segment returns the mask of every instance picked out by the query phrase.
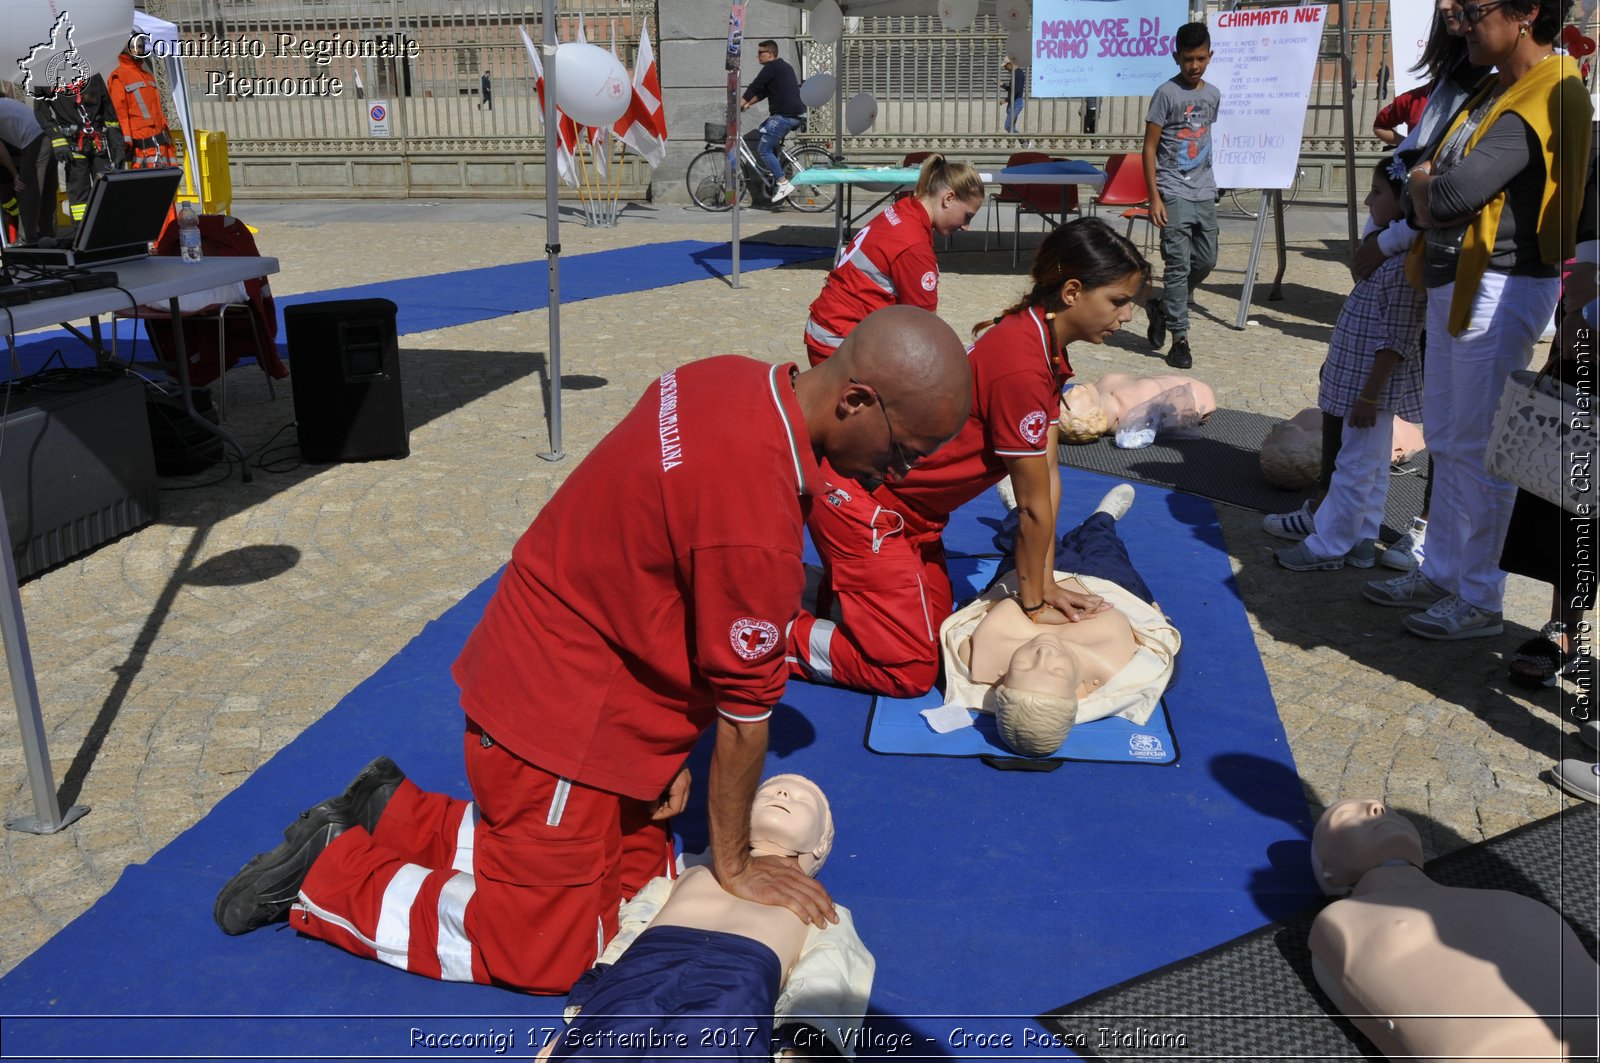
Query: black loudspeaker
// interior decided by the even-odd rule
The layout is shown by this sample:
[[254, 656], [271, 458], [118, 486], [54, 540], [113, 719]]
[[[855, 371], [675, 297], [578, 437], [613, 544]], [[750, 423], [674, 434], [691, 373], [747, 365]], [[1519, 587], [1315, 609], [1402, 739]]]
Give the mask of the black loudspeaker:
[[303, 459], [311, 464], [405, 457], [409, 455], [409, 438], [404, 416], [396, 324], [397, 306], [386, 299], [361, 299], [302, 304], [286, 307], [284, 313], [294, 408]]

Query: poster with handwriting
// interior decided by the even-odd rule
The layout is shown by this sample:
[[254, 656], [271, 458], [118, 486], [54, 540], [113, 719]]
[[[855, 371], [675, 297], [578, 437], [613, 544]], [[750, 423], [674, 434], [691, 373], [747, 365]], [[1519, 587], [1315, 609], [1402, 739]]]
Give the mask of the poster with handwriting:
[[1218, 187], [1287, 189], [1295, 179], [1307, 105], [1328, 7], [1323, 5], [1303, 6], [1222, 11], [1212, 14], [1211, 31], [1214, 56], [1204, 78], [1221, 92], [1221, 106], [1213, 130], [1213, 166]]
[[1172, 42], [1176, 30], [1188, 20], [1188, 0], [1034, 0], [1029, 92], [1037, 97], [1146, 96], [1177, 73]]

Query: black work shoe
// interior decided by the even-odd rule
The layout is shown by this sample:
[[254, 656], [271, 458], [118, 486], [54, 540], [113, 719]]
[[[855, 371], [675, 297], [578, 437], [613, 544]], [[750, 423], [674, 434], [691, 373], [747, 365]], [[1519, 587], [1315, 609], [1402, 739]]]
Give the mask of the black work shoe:
[[341, 795], [325, 803], [330, 805], [341, 804], [348, 809], [349, 817], [354, 823], [358, 823], [370, 833], [374, 831], [390, 799], [406, 777], [401, 769], [388, 757], [381, 756], [368, 764], [355, 778]]
[[1167, 328], [1164, 314], [1159, 297], [1152, 297], [1146, 304], [1148, 323], [1146, 335], [1147, 340], [1154, 350], [1158, 350], [1165, 344], [1167, 335]]
[[1167, 357], [1168, 366], [1179, 369], [1186, 369], [1192, 367], [1193, 362], [1187, 338], [1180, 338], [1175, 340]]
[[258, 855], [246, 864], [220, 891], [214, 905], [214, 919], [223, 931], [231, 935], [242, 934], [285, 918], [315, 860], [337, 836], [355, 824], [342, 804], [330, 800], [305, 812], [285, 830], [285, 841], [272, 850]]

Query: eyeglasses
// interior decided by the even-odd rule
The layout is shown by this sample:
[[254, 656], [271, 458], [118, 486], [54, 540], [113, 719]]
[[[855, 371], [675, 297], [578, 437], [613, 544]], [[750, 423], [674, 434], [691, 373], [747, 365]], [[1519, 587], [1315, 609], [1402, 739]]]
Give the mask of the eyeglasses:
[[883, 416], [888, 434], [893, 461], [888, 470], [893, 475], [898, 478], [903, 478], [924, 458], [920, 455], [908, 458], [897, 440], [891, 423], [888, 417], [886, 405], [877, 389], [854, 378], [850, 378], [850, 382], [854, 383], [871, 391]]
[[1498, 0], [1498, 2], [1482, 3], [1473, 2], [1462, 5], [1460, 10], [1462, 19], [1467, 25], [1477, 25], [1486, 15], [1503, 6], [1504, 0]]

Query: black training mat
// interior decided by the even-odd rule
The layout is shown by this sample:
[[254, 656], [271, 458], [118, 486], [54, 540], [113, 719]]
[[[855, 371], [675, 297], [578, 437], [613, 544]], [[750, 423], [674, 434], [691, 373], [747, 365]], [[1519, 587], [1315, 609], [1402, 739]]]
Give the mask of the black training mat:
[[[1037, 1021], [1085, 1060], [1281, 1059], [1303, 1063], [1384, 1058], [1345, 1019], [1332, 1016], [1328, 1000], [1313, 979], [1307, 935], [1320, 905], [1285, 923], [1277, 923], [1046, 1013]], [[1448, 886], [1509, 890], [1541, 901], [1562, 912], [1592, 956], [1596, 951], [1597, 911], [1597, 834], [1600, 830], [1600, 806], [1586, 803], [1428, 863], [1426, 871], [1435, 881]]]
[[[1219, 407], [1199, 429], [1186, 435], [1162, 434], [1152, 446], [1129, 450], [1117, 448], [1109, 435], [1089, 444], [1061, 445], [1059, 451], [1062, 464], [1138, 482], [1171, 488], [1235, 506], [1264, 513], [1288, 512], [1298, 508], [1308, 495], [1305, 491], [1283, 491], [1269, 485], [1260, 474], [1259, 449], [1270, 428], [1283, 419]], [[1425, 451], [1393, 470], [1384, 523], [1387, 541], [1398, 537], [1421, 510], [1428, 459]]]

